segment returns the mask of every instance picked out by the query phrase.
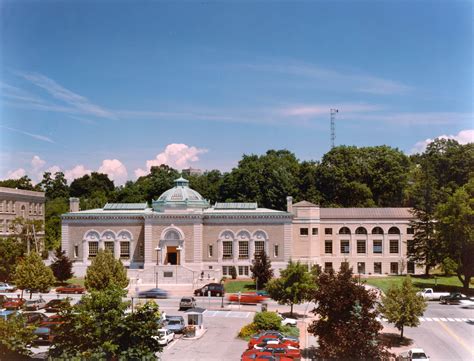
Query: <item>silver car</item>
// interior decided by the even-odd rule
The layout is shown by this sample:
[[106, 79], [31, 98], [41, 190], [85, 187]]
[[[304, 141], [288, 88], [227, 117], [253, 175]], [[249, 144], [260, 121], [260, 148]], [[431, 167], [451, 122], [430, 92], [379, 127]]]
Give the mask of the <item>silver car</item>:
[[196, 301], [194, 297], [182, 297], [180, 301], [179, 308], [179, 310], [185, 310], [196, 307]]
[[28, 300], [26, 301], [23, 307], [25, 310], [30, 311], [37, 311], [37, 310], [45, 308], [46, 304], [46, 301], [42, 298], [38, 298], [40, 299]]

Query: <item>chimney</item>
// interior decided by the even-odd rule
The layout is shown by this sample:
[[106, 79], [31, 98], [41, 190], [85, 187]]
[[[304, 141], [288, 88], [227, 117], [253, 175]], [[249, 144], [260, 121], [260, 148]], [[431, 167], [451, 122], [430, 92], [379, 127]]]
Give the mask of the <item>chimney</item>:
[[293, 201], [293, 200], [292, 196], [287, 196], [287, 212], [292, 213]]
[[80, 211], [79, 204], [79, 198], [76, 198], [73, 197], [69, 198], [70, 203], [70, 207], [69, 212], [78, 212]]

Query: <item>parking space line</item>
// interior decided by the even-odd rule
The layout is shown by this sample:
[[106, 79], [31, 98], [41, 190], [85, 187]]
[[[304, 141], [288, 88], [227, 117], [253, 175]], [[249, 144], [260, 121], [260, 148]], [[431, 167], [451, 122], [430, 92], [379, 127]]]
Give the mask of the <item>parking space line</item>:
[[446, 322], [447, 322], [447, 319], [445, 318], [440, 318], [441, 321]]
[[441, 320], [438, 318], [433, 318], [433, 321], [439, 322]]
[[466, 318], [462, 318], [460, 319], [464, 322], [467, 322], [469, 320]]
[[434, 320], [431, 318], [426, 317], [425, 320], [426, 321], [430, 322]]
[[227, 311], [226, 315], [225, 316], [226, 318], [230, 316], [229, 315], [231, 314], [231, 311]]
[[450, 322], [454, 322], [456, 321], [452, 318], [448, 318], [446, 319]]
[[462, 322], [462, 319], [459, 318], [455, 318], [455, 321], [458, 322]]
[[247, 312], [247, 315], [244, 317], [247, 318], [250, 316], [250, 312]]

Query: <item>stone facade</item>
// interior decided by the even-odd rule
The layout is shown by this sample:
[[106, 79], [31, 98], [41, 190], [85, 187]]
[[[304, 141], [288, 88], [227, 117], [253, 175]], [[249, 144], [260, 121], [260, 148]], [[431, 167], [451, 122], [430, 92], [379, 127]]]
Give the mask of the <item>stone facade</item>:
[[[44, 214], [45, 210], [44, 206], [45, 200], [45, 196], [44, 192], [40, 192], [1, 187], [0, 188], [0, 237], [5, 237], [11, 235], [10, 228], [11, 222], [16, 218], [21, 217], [27, 219], [42, 220], [44, 225]], [[42, 230], [36, 230], [36, 235], [40, 240], [45, 236]]]
[[411, 239], [409, 224], [412, 215], [407, 208], [374, 208], [346, 209], [322, 208], [308, 202], [293, 203], [288, 196], [288, 211], [279, 211], [257, 207], [257, 203], [218, 203], [212, 206], [197, 193], [188, 187], [188, 182], [181, 178], [176, 181], [176, 186], [166, 192], [155, 201], [151, 209], [147, 204], [108, 204], [102, 209], [79, 211], [74, 199], [70, 212], [62, 216], [62, 247], [75, 262], [76, 275], [82, 275], [99, 249], [107, 249], [124, 262], [133, 277], [145, 279], [149, 282], [166, 282], [166, 277], [173, 273], [175, 283], [181, 273], [181, 282], [193, 282], [197, 278], [205, 276], [217, 280], [223, 276], [230, 276], [230, 267], [236, 267], [238, 277], [249, 277], [251, 264], [254, 257], [264, 250], [268, 255], [277, 274], [290, 259], [299, 260], [309, 265], [318, 264], [323, 267], [339, 269], [341, 262], [349, 262], [356, 272], [367, 274], [388, 273], [419, 272], [406, 262], [406, 242]]

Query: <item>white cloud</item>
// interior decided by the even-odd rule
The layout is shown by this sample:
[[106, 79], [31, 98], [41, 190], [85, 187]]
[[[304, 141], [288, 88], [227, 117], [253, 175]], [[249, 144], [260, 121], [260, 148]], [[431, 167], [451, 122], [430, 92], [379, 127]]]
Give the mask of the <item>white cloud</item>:
[[88, 169], [83, 165], [77, 165], [73, 168], [65, 171], [65, 177], [68, 181], [69, 183], [73, 181], [74, 179], [79, 178], [86, 174], [90, 174], [93, 170]]
[[123, 184], [126, 182], [128, 174], [127, 170], [123, 163], [117, 159], [107, 159], [102, 161], [102, 165], [99, 167], [98, 172], [108, 174], [109, 178], [117, 184]]
[[60, 172], [61, 172], [61, 168], [59, 166], [55, 165], [54, 165], [50, 167], [45, 170], [45, 172], [50, 172], [53, 177], [55, 173]]
[[381, 107], [376, 105], [366, 104], [355, 104], [347, 103], [345, 104], [315, 104], [297, 105], [281, 109], [279, 113], [285, 116], [293, 116], [308, 117], [324, 115], [325, 117], [329, 116], [330, 109], [334, 108], [339, 110], [338, 111], [345, 114], [352, 113], [358, 113], [371, 112], [376, 111], [381, 109]]
[[154, 159], [146, 161], [146, 169], [139, 169], [141, 168], [135, 170], [135, 176], [138, 177], [146, 175], [149, 171], [152, 166], [158, 166], [162, 164], [165, 164], [171, 167], [179, 169], [188, 168], [192, 162], [195, 162], [199, 160], [199, 155], [207, 152], [207, 149], [198, 148], [193, 146], [189, 146], [185, 144], [180, 144], [174, 143], [166, 146], [165, 150], [157, 155]]
[[17, 169], [12, 171], [8, 171], [5, 179], [18, 179], [26, 175], [26, 173], [25, 169], [21, 168], [19, 168]]
[[56, 143], [51, 139], [43, 135], [32, 133], [27, 132], [17, 129], [1, 125], [0, 126], [0, 127], [18, 133], [31, 137], [35, 139], [51, 143]]
[[469, 143], [474, 142], [474, 129], [461, 130], [457, 135], [441, 135], [433, 139], [429, 138], [422, 141], [417, 142], [411, 150], [411, 154], [424, 152], [428, 144], [432, 142], [437, 138], [442, 139], [451, 139], [455, 140], [461, 144], [465, 144]]
[[38, 155], [34, 155], [31, 161], [32, 169], [33, 171], [37, 171], [41, 169], [44, 165], [46, 162], [45, 160], [41, 159]]

